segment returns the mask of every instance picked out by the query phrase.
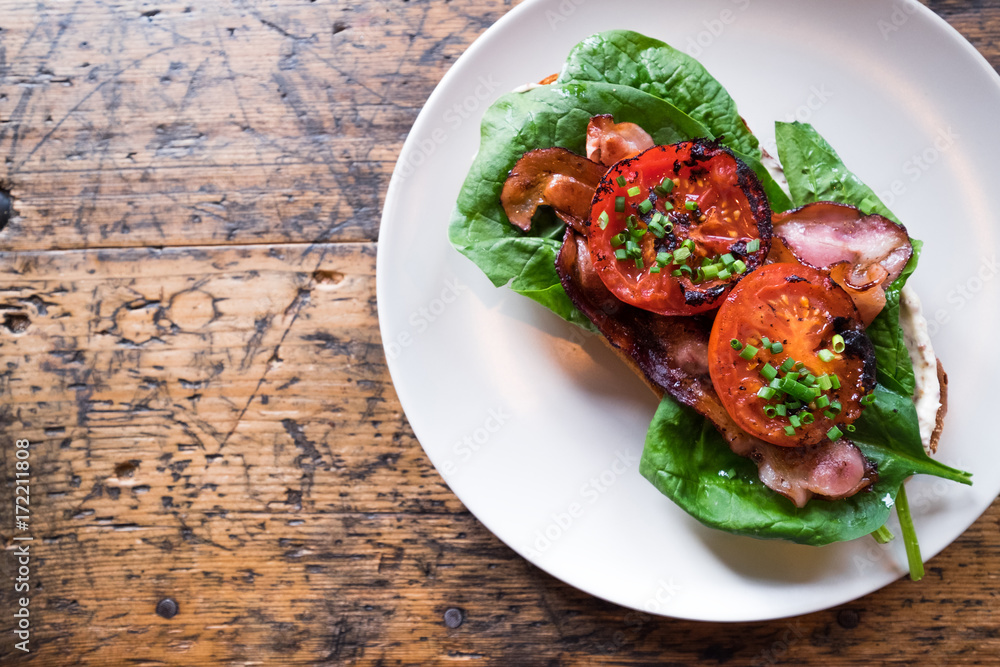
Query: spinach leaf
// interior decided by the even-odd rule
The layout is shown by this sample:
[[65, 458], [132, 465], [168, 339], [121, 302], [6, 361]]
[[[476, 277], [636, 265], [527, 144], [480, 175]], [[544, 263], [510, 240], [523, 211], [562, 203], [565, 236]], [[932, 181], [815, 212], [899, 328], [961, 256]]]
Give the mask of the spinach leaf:
[[784, 169], [793, 203], [798, 206], [817, 201], [832, 201], [856, 206], [866, 213], [877, 213], [901, 224], [895, 216], [881, 201], [873, 191], [848, 169], [828, 142], [809, 124], [797, 122], [776, 122], [775, 131], [780, 161]]
[[871, 460], [877, 451], [881, 456], [878, 470], [881, 476], [898, 467], [904, 477], [913, 474], [928, 474], [964, 484], [971, 484], [971, 477], [969, 473], [952, 468], [930, 458], [925, 452], [920, 436], [916, 410], [910, 395], [903, 395], [879, 384], [875, 391], [876, 398], [874, 403], [864, 409], [861, 416], [854, 424], [856, 430], [850, 437]]
[[[833, 201], [855, 206], [867, 213], [877, 213], [900, 224], [899, 220], [881, 201], [874, 192], [849, 170], [826, 140], [809, 124], [776, 122], [776, 135], [780, 160], [783, 165], [794, 205], [799, 206], [816, 201]], [[901, 275], [886, 291], [886, 306], [869, 327], [867, 331], [875, 347], [879, 382], [911, 397], [915, 387], [913, 368], [899, 324], [899, 298], [903, 286], [916, 267], [922, 242], [913, 239], [914, 253]]]
[[[500, 205], [500, 193], [508, 173], [524, 152], [537, 148], [562, 147], [580, 154], [585, 154], [586, 129], [592, 115], [611, 113], [618, 122], [633, 122], [648, 130], [657, 144], [668, 144], [699, 137], [714, 139], [714, 135], [703, 125], [666, 101], [627, 86], [595, 82], [549, 85], [501, 97], [485, 114], [482, 122], [480, 148], [461, 190], [449, 229], [450, 240], [457, 249], [475, 262], [496, 286], [507, 285], [512, 289], [541, 303], [569, 321], [588, 328], [593, 326], [572, 304], [562, 288], [554, 264], [562, 239], [549, 228], [527, 234], [511, 226]], [[788, 199], [757, 159], [734, 152], [759, 175], [769, 199]]]
[[778, 538], [811, 545], [821, 545], [854, 539], [875, 530], [885, 523], [900, 486], [908, 476], [918, 473], [933, 474], [968, 484], [968, 475], [939, 464], [924, 455], [910, 401], [879, 387], [880, 409], [868, 408], [853, 438], [865, 455], [878, 466], [879, 478], [871, 490], [840, 501], [811, 500], [802, 508], [796, 508], [785, 498], [761, 484], [755, 463], [733, 453], [727, 443], [710, 422], [690, 408], [681, 405], [668, 395], [663, 398], [652, 420], [640, 464], [640, 473], [680, 507], [706, 525], [733, 533], [761, 538]]
[[761, 157], [758, 140], [749, 130], [740, 116], [735, 103], [721, 84], [695, 59], [663, 42], [632, 31], [612, 30], [589, 36], [572, 49], [557, 82], [593, 81], [627, 85], [668, 101], [703, 124], [732, 148], [757, 159]]

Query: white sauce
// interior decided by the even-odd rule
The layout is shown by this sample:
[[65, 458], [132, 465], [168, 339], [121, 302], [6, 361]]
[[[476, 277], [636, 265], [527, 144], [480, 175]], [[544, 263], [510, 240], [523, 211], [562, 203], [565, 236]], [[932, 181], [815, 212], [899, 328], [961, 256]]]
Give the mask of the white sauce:
[[925, 450], [930, 454], [930, 440], [936, 425], [936, 417], [941, 404], [941, 390], [938, 378], [936, 356], [933, 351], [926, 320], [923, 315], [921, 303], [916, 292], [907, 284], [902, 290], [900, 302], [900, 325], [903, 331], [905, 344], [914, 367], [915, 385], [914, 401], [918, 418], [920, 434]]
[[543, 86], [543, 84], [533, 82], [524, 84], [515, 88], [510, 92], [514, 93], [523, 93]]

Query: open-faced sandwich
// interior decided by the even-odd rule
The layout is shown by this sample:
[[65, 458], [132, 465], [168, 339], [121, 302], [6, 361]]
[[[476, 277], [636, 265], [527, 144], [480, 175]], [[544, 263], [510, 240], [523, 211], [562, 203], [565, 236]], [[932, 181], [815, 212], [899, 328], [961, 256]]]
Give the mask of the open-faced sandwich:
[[648, 432], [640, 470], [661, 491], [702, 523], [735, 533], [819, 545], [873, 534], [882, 541], [891, 537], [884, 525], [892, 506], [897, 506], [914, 578], [923, 571], [902, 484], [911, 474], [931, 474], [968, 485], [971, 476], [930, 459], [940, 436], [946, 403], [946, 377], [931, 348], [917, 297], [904, 285], [916, 266], [921, 245], [808, 124], [777, 123], [778, 164], [762, 151], [725, 90], [697, 61], [663, 43], [632, 32], [610, 31], [589, 37], [573, 49], [559, 75], [500, 98], [484, 116], [481, 147], [463, 187], [450, 228], [450, 240], [498, 285], [507, 285], [579, 325], [599, 333], [662, 399]]

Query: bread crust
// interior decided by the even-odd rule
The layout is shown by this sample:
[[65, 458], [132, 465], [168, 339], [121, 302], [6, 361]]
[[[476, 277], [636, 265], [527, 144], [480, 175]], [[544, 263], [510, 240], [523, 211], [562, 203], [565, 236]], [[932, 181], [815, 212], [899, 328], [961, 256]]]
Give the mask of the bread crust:
[[940, 404], [937, 412], [935, 428], [931, 436], [929, 445], [930, 453], [936, 453], [938, 445], [943, 429], [944, 421], [947, 411], [947, 393], [948, 377], [939, 358], [937, 360], [937, 372], [940, 388]]

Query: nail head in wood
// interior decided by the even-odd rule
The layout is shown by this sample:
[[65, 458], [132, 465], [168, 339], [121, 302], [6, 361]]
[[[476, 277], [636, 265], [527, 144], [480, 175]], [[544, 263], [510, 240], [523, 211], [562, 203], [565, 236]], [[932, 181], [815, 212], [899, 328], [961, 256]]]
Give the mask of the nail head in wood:
[[458, 627], [464, 622], [464, 614], [459, 608], [448, 608], [444, 614], [444, 621], [446, 626], [453, 629]]
[[860, 621], [859, 613], [853, 609], [843, 609], [838, 612], [837, 621], [840, 626], [846, 629], [854, 629], [859, 625]]
[[178, 604], [172, 598], [164, 598], [157, 603], [155, 610], [156, 614], [166, 619], [169, 619], [175, 616], [179, 610]]

